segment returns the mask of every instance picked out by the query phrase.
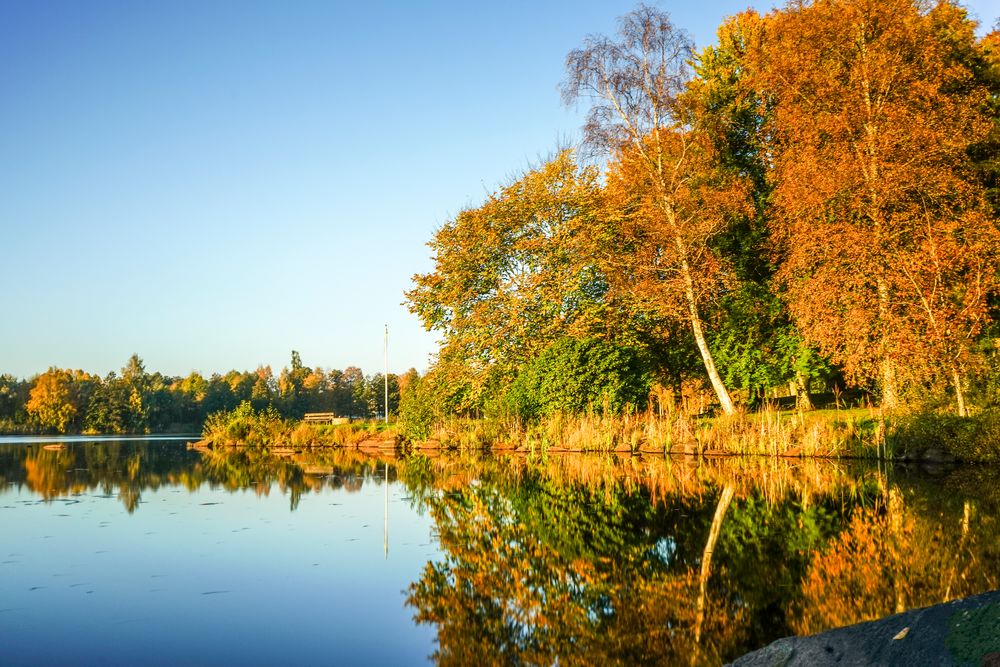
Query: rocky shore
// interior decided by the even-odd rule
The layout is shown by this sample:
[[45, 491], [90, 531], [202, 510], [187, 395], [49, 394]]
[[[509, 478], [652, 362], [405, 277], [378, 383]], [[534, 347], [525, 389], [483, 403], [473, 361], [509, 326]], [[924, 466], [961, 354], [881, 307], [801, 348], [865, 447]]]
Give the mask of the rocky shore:
[[812, 636], [785, 638], [739, 658], [730, 664], [736, 667], [777, 667], [843, 665], [895, 665], [1000, 667], [1000, 590], [898, 614], [878, 620], [832, 630]]

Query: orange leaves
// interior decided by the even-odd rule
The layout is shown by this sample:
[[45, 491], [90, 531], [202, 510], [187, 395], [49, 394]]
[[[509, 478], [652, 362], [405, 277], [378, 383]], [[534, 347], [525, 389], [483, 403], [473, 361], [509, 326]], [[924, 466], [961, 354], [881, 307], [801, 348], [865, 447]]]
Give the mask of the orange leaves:
[[84, 406], [80, 395], [86, 392], [81, 388], [93, 382], [94, 378], [82, 371], [61, 370], [53, 367], [37, 377], [31, 390], [26, 406], [27, 412], [44, 430], [66, 433], [81, 414]]
[[479, 207], [465, 210], [441, 228], [430, 245], [436, 255], [434, 272], [414, 277], [414, 288], [407, 293], [408, 305], [428, 327], [444, 334], [443, 358], [454, 358], [467, 367], [477, 393], [494, 373], [503, 378], [557, 337], [568, 335], [585, 336], [608, 326], [602, 277], [593, 271], [591, 258], [584, 244], [583, 229], [598, 213], [601, 197], [595, 169], [579, 168], [571, 151], [565, 151], [492, 195]]
[[[985, 137], [991, 124], [985, 113], [987, 90], [962, 55], [978, 48], [966, 14], [944, 2], [928, 13], [911, 0], [820, 0], [768, 15], [765, 41], [756, 56], [756, 85], [773, 99], [774, 111], [768, 130], [774, 148], [774, 220], [787, 244], [782, 272], [792, 311], [803, 333], [858, 380], [873, 379], [888, 360], [911, 362], [920, 338], [939, 338], [934, 364], [953, 358], [982, 324], [987, 294], [996, 288], [974, 264], [985, 268], [996, 254], [995, 224], [986, 217], [984, 193], [974, 177], [967, 147]], [[943, 319], [953, 320], [949, 331], [932, 324]]]

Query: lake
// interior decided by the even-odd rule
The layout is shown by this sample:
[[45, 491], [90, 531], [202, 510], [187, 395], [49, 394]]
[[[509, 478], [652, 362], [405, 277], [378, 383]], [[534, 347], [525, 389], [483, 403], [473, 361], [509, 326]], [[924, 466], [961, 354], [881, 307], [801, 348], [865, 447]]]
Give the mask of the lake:
[[833, 461], [564, 455], [396, 455], [348, 450], [290, 454], [198, 451], [172, 439], [66, 439], [4, 438], [0, 446], [0, 663], [7, 664], [424, 664], [718, 664], [788, 634], [805, 634], [1000, 587], [1000, 478], [989, 468], [860, 465]]

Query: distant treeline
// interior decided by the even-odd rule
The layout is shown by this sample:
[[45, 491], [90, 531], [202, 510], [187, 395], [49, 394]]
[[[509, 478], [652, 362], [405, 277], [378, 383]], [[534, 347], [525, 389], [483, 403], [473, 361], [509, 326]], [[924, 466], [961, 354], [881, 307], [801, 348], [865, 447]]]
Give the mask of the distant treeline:
[[[78, 370], [52, 368], [30, 379], [19, 379], [8, 374], [0, 375], [0, 433], [89, 433], [112, 434], [199, 431], [208, 415], [221, 411], [231, 411], [246, 401], [259, 411], [272, 406], [284, 418], [301, 418], [305, 412], [333, 412], [341, 416], [365, 418], [384, 414], [384, 375], [378, 374], [367, 376], [357, 367], [335, 370], [313, 369], [303, 365], [299, 354], [293, 350], [290, 365], [275, 376], [270, 366], [262, 366], [253, 371], [231, 371], [206, 378], [195, 371], [185, 377], [166, 376], [158, 372], [148, 373], [138, 355], [133, 355], [119, 373], [112, 372], [103, 377]], [[389, 411], [395, 412], [401, 391], [418, 375], [413, 369], [401, 376], [389, 373]]]

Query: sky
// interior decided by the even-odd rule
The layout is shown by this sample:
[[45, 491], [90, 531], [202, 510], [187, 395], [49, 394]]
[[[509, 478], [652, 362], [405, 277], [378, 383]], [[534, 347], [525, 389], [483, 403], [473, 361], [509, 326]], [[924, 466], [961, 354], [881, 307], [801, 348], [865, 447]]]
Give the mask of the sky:
[[[578, 143], [584, 108], [564, 108], [558, 93], [565, 55], [591, 33], [610, 34], [634, 1], [393, 2], [160, 0], [64, 2], [0, 2], [0, 295], [0, 372], [27, 378], [53, 365], [105, 374], [138, 352], [148, 370], [173, 375], [287, 366], [293, 349], [307, 366], [382, 371], [384, 325], [389, 327], [389, 371], [426, 370], [438, 340], [402, 304], [413, 275], [433, 269], [428, 242], [441, 225], [562, 145]], [[658, 4], [703, 47], [711, 42], [721, 18], [752, 6], [764, 12], [776, 4], [767, 0], [665, 0]], [[965, 6], [988, 27], [1000, 17], [1000, 0], [970, 0]]]

